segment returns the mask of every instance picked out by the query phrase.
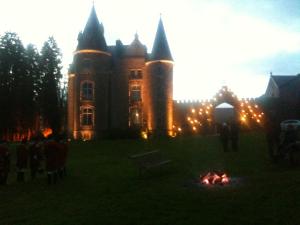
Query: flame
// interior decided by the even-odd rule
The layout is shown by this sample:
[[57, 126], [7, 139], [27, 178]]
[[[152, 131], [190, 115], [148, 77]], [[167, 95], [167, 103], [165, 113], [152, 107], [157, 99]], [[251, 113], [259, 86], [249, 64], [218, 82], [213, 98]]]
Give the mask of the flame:
[[42, 133], [44, 134], [42, 135], [46, 138], [50, 135], [52, 134], [52, 129], [50, 128], [45, 128]]
[[214, 184], [225, 184], [229, 183], [229, 177], [225, 174], [227, 173], [219, 173], [213, 172], [209, 172], [205, 175], [200, 177], [200, 180], [202, 184], [207, 184], [205, 185]]

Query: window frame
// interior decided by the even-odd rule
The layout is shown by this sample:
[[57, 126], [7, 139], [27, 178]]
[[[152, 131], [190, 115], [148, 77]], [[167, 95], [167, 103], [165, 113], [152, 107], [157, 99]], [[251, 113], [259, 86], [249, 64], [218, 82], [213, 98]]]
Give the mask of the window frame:
[[82, 106], [80, 109], [80, 126], [83, 127], [94, 127], [94, 122], [95, 114], [94, 107], [92, 106]]
[[136, 80], [143, 79], [143, 73], [142, 69], [131, 69], [129, 73], [129, 79], [132, 80]]
[[[94, 99], [95, 89], [94, 91], [95, 87], [94, 82], [95, 81], [85, 80], [81, 82], [80, 89], [80, 99], [83, 101], [93, 101]], [[84, 88], [84, 85], [91, 85], [91, 87]], [[84, 94], [86, 93], [87, 95]]]
[[[130, 84], [129, 97], [131, 102], [141, 102], [142, 100], [142, 85], [138, 84], [132, 84], [131, 86]], [[135, 94], [133, 93], [139, 93], [139, 95]]]

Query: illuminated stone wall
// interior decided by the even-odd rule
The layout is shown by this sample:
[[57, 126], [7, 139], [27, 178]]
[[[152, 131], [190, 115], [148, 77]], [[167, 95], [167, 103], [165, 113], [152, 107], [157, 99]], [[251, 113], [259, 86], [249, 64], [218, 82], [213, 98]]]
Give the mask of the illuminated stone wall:
[[146, 111], [148, 120], [147, 125], [148, 130], [159, 136], [172, 135], [173, 115], [173, 62], [169, 61], [151, 61], [147, 63], [147, 70], [145, 80], [145, 90], [146, 88], [145, 98], [147, 107]]

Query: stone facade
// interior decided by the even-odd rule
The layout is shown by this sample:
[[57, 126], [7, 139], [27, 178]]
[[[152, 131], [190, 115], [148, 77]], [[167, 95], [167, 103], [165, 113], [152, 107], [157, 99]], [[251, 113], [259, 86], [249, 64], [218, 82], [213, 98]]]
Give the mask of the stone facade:
[[162, 21], [160, 18], [152, 51], [149, 55], [146, 46], [140, 42], [137, 33], [131, 45], [125, 45], [118, 39], [115, 46], [107, 46], [104, 36], [104, 28], [98, 19], [93, 6], [91, 13], [84, 30], [78, 36], [78, 44], [69, 72], [68, 99], [68, 128], [69, 136], [75, 139], [90, 139], [107, 137], [112, 134], [119, 135], [125, 134], [133, 130], [139, 132], [143, 131], [161, 136], [171, 135], [173, 122], [173, 60], [166, 37]]

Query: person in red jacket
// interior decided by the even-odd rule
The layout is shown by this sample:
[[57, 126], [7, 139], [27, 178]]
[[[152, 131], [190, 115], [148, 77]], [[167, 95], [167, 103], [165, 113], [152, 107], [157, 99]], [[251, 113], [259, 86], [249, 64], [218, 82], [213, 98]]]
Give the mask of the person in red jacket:
[[28, 151], [27, 140], [25, 139], [23, 139], [21, 143], [16, 149], [16, 158], [17, 176], [17, 181], [20, 182], [24, 182], [25, 180], [25, 176], [24, 178], [25, 172], [26, 168], [27, 170], [29, 152]]
[[5, 141], [0, 140], [0, 185], [4, 185], [7, 184], [7, 180], [10, 167], [10, 155], [9, 150], [7, 146]]

